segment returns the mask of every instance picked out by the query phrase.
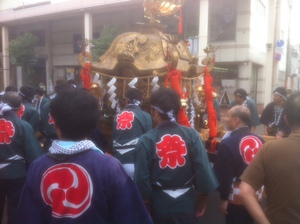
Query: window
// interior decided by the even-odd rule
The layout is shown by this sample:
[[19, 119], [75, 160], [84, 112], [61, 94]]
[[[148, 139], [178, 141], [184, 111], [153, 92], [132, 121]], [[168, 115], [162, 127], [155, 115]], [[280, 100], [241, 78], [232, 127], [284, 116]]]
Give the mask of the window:
[[30, 32], [32, 33], [32, 34], [37, 37], [37, 45], [35, 46], [41, 46], [39, 47], [44, 46], [45, 46], [45, 31], [43, 30], [35, 30]]
[[235, 40], [236, 30], [236, 10], [237, 0], [210, 0], [209, 9], [209, 42], [220, 41], [231, 41]]

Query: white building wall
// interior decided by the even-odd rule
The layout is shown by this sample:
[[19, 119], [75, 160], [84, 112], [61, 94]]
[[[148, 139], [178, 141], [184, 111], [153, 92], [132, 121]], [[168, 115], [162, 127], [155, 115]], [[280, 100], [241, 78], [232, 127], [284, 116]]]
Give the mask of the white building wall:
[[265, 105], [264, 98], [265, 100], [264, 96], [266, 93], [264, 76], [265, 72], [265, 68], [264, 66], [260, 66], [258, 69], [258, 74], [256, 86], [256, 103], [264, 106]]
[[264, 88], [258, 88], [264, 85], [263, 73], [265, 70], [266, 55], [267, 51], [266, 45], [267, 41], [268, 21], [268, 17], [266, 1], [253, 0], [250, 7], [251, 13], [250, 27], [251, 27], [250, 37], [249, 44], [250, 42], [249, 56], [249, 60], [255, 63], [255, 68], [251, 74], [251, 91], [253, 95], [255, 91], [255, 98], [257, 104], [264, 104], [264, 92], [265, 94]]
[[202, 49], [206, 47], [208, 40], [208, 13], [209, 1], [207, 0], [200, 0], [199, 9], [200, 13], [199, 14], [199, 26], [198, 52], [199, 64], [201, 64], [201, 62], [207, 55]]
[[245, 62], [244, 64], [240, 64], [238, 67], [239, 71], [238, 82], [237, 84], [238, 88], [242, 88], [246, 90], [247, 93], [251, 93], [251, 84], [250, 86], [251, 81], [252, 67], [252, 63], [250, 62]]
[[[8, 22], [16, 20], [24, 19], [37, 18], [47, 16], [54, 16], [58, 14], [62, 15], [68, 13], [75, 13], [81, 10], [86, 9], [92, 9], [96, 7], [106, 6], [116, 4], [121, 7], [122, 6], [140, 4], [143, 2], [140, 0], [76, 0], [54, 1], [56, 0], [48, 1], [41, 1], [46, 3], [51, 1], [51, 4], [46, 4], [35, 7], [32, 5], [33, 1], [18, 1], [22, 3], [27, 6], [31, 4], [32, 7], [28, 7], [21, 10], [13, 10], [14, 6], [10, 3], [17, 1], [9, 0], [1, 0], [2, 4], [2, 8], [0, 8], [2, 11], [0, 14], [0, 21], [4, 22]], [[23, 4], [19, 5], [22, 6]]]
[[78, 62], [78, 55], [74, 53], [74, 34], [80, 34], [84, 35], [84, 14], [81, 15], [71, 19], [66, 19], [60, 22], [56, 22], [52, 23], [52, 27], [51, 31], [52, 33], [51, 46], [52, 52], [53, 80], [61, 79], [62, 78], [66, 78], [66, 67], [79, 67]]
[[215, 46], [219, 46], [219, 48], [216, 52], [216, 58], [218, 62], [243, 62], [249, 60], [249, 47], [250, 29], [249, 27], [250, 23], [250, 19], [249, 6], [250, 0], [244, 0], [242, 1], [238, 1], [237, 9], [236, 28], [236, 40], [234, 41], [219, 42], [211, 43]]
[[266, 54], [267, 32], [268, 23], [266, 11], [266, 7], [261, 4], [261, 2], [258, 6], [257, 0], [253, 0], [251, 5], [250, 26], [250, 31], [249, 46], [250, 44], [249, 53], [249, 60], [250, 60], [255, 63], [263, 65], [265, 64]]
[[18, 7], [23, 5], [23, 2], [22, 1], [10, 0], [1, 0], [0, 3], [0, 11], [6, 10]]
[[[216, 61], [222, 63], [231, 63], [235, 64], [238, 63], [238, 75], [236, 88], [244, 88], [249, 94], [255, 98], [258, 104], [262, 104], [264, 101], [263, 94], [264, 96], [264, 88], [255, 88], [259, 85], [264, 85], [264, 78], [263, 78], [266, 59], [266, 49], [268, 25], [268, 18], [266, 12], [268, 6], [266, 0], [261, 1], [257, 0], [238, 0], [236, 17], [236, 40], [234, 41], [221, 42], [211, 43], [215, 46], [219, 46], [219, 48], [216, 52]], [[256, 69], [252, 69], [254, 65]]]
[[[275, 10], [275, 1], [277, 0], [271, 0], [266, 3], [267, 7], [267, 18], [268, 22], [267, 31], [266, 51], [266, 60], [265, 64], [266, 64], [264, 72], [262, 75], [261, 79], [259, 79], [262, 83], [261, 88], [258, 89], [259, 93], [259, 95], [262, 95], [263, 102], [265, 107], [268, 102], [271, 102], [272, 98], [272, 94], [273, 86], [272, 88], [273, 78], [273, 70], [277, 69], [277, 66], [273, 63], [277, 63], [275, 61], [274, 51], [275, 43], [274, 45], [275, 27], [275, 21], [274, 19], [276, 11]], [[264, 94], [259, 90], [264, 89]]]

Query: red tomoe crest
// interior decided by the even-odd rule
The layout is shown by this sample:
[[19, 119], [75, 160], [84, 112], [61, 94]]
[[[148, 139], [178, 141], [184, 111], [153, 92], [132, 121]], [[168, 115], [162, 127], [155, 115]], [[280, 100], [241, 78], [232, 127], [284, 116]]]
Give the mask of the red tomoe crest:
[[91, 179], [87, 171], [81, 166], [77, 164], [71, 163], [63, 163], [51, 167], [47, 169], [43, 176], [40, 187], [41, 194], [43, 198], [44, 202], [52, 207], [52, 216], [58, 218], [62, 218], [67, 217], [74, 218], [78, 217], [86, 211], [90, 206], [93, 193], [93, 187]]
[[182, 138], [178, 135], [171, 135], [167, 134], [167, 135], [162, 136], [161, 140], [156, 145], [156, 151], [159, 158], [160, 158], [159, 165], [162, 169], [166, 168], [167, 166], [173, 169], [177, 167], [178, 166], [184, 166], [186, 161], [184, 156], [187, 154], [187, 150], [186, 145]]
[[14, 127], [12, 122], [6, 120], [2, 118], [0, 120], [0, 144], [10, 144], [11, 142], [11, 138], [14, 136], [15, 132], [15, 127]]
[[123, 111], [122, 113], [118, 115], [116, 119], [117, 123], [117, 125], [116, 129], [118, 130], [122, 129], [120, 130], [131, 129], [132, 127], [132, 123], [134, 120], [134, 113], [131, 111]]
[[21, 118], [22, 118], [23, 114], [24, 116], [25, 108], [25, 107], [22, 103], [18, 111], [17, 112], [18, 117]]
[[260, 139], [255, 136], [245, 136], [240, 142], [239, 146], [240, 154], [247, 165], [250, 164], [255, 155], [262, 146], [263, 145]]
[[54, 120], [49, 112], [49, 119], [48, 123], [50, 124], [54, 124]]

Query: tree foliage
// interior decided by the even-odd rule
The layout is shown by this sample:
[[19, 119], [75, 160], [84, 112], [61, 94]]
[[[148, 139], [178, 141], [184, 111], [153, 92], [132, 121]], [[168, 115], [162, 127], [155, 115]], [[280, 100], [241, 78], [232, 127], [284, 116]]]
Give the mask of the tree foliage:
[[119, 28], [118, 26], [113, 26], [105, 25], [103, 28], [101, 33], [101, 37], [97, 39], [94, 39], [92, 42], [94, 45], [95, 46], [93, 51], [94, 57], [98, 59], [101, 56], [107, 51], [110, 45], [115, 38], [118, 34]]
[[37, 42], [38, 41], [36, 36], [35, 36], [31, 33], [24, 33], [9, 42], [9, 52], [11, 56], [15, 58], [16, 62], [16, 64], [24, 67], [28, 67], [33, 61], [35, 59], [35, 55], [34, 48], [36, 46]]

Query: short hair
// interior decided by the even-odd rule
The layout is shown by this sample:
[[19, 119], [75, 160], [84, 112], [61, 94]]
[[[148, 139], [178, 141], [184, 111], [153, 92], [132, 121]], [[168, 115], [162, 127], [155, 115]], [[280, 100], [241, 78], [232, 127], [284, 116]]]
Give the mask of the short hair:
[[74, 89], [75, 87], [73, 85], [65, 83], [60, 83], [62, 84], [56, 85], [54, 89], [56, 94], [58, 94], [63, 91], [67, 89]]
[[250, 128], [251, 128], [251, 116], [250, 111], [247, 107], [243, 106], [235, 106], [231, 108], [233, 112], [233, 116], [239, 118], [240, 118], [241, 121]]
[[22, 101], [22, 97], [17, 93], [19, 92], [13, 91], [9, 91], [5, 93], [2, 98], [2, 102], [7, 104], [9, 106], [14, 110], [18, 110], [20, 107]]
[[36, 89], [36, 94], [40, 95], [41, 96], [45, 94], [45, 90], [43, 88], [39, 87]]
[[131, 102], [133, 102], [135, 100], [141, 101], [142, 99], [142, 92], [139, 90], [135, 88], [130, 88], [126, 93], [126, 98]]
[[90, 94], [86, 89], [80, 88], [68, 88], [57, 94], [57, 95], [53, 100], [50, 105], [50, 113], [56, 124], [61, 130], [62, 137], [67, 138], [65, 139], [76, 141], [85, 139], [96, 126], [99, 116], [99, 105], [95, 97]]
[[272, 92], [276, 94], [277, 94], [283, 98], [285, 100], [286, 100], [287, 94], [287, 92], [284, 87], [278, 87]]
[[4, 91], [7, 92], [11, 91], [18, 92], [18, 88], [14, 85], [10, 85], [6, 87]]
[[67, 83], [75, 86], [76, 87], [78, 85], [76, 81], [77, 80], [71, 79], [70, 78], [67, 82]]
[[20, 96], [21, 94], [22, 100], [25, 100], [31, 103], [33, 100], [36, 93], [35, 87], [34, 89], [33, 87], [29, 85], [25, 85], [21, 87], [19, 91]]
[[66, 84], [67, 82], [65, 79], [61, 78], [59, 80], [58, 78], [55, 82], [55, 85]]
[[167, 113], [173, 110], [173, 115], [176, 119], [177, 118], [181, 105], [180, 99], [180, 95], [176, 92], [173, 90], [169, 88], [160, 87], [158, 90], [151, 94], [150, 101], [151, 106], [155, 106], [165, 113], [160, 112], [160, 116], [165, 120], [170, 120], [170, 119], [166, 113]]
[[298, 126], [300, 126], [300, 92], [298, 91], [294, 93], [289, 97], [288, 97], [285, 103], [284, 108], [285, 114], [288, 122], [291, 127]]
[[247, 96], [247, 92], [243, 89], [241, 88], [234, 91], [234, 93], [235, 96], [238, 96], [242, 98], [246, 99]]

